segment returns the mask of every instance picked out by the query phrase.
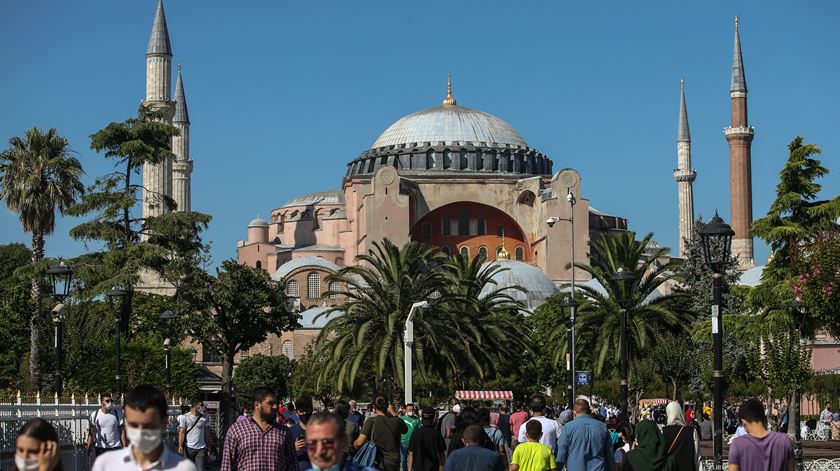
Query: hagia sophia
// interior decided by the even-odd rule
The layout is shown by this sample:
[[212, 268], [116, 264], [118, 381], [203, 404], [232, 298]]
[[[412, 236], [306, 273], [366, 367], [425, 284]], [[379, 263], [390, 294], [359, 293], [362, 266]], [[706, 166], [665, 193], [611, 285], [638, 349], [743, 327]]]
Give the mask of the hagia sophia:
[[[495, 278], [498, 287], [521, 285], [529, 291], [514, 293], [530, 313], [574, 278], [569, 266], [574, 251], [575, 262], [587, 263], [589, 242], [602, 235], [629, 230], [629, 222], [624, 216], [609, 214], [609, 201], [589, 201], [584, 177], [573, 168], [558, 165], [510, 124], [495, 115], [458, 103], [450, 79], [441, 105], [408, 114], [384, 129], [366, 150], [349, 149], [345, 176], [333, 187], [284, 201], [258, 201], [269, 217], [253, 219], [247, 226], [247, 239], [237, 242], [238, 262], [266, 270], [276, 280], [285, 280], [286, 293], [301, 316], [302, 328], [270, 338], [240, 356], [260, 353], [300, 358], [327, 320], [319, 315], [342, 301], [322, 294], [337, 287], [328, 285], [328, 277], [371, 249], [373, 243], [387, 238], [399, 246], [412, 240], [439, 247], [443, 252], [480, 256], [505, 268]], [[190, 125], [180, 64], [172, 99], [172, 52], [162, 0], [158, 1], [146, 55], [146, 104], [169, 110], [168, 121], [182, 131], [173, 141], [174, 163], [143, 168], [144, 217], [166, 210], [156, 200], [162, 193], [175, 199], [178, 211], [190, 211], [193, 159], [189, 152]], [[731, 120], [723, 132], [730, 149], [730, 223], [736, 234], [732, 246], [742, 269], [741, 284], [757, 285], [763, 267], [754, 265], [753, 242], [748, 230], [752, 222], [751, 144], [755, 133], [747, 118], [747, 90], [738, 24], [736, 19], [730, 84]], [[693, 185], [697, 175], [691, 165], [691, 144], [685, 90], [681, 83], [675, 157], [680, 245], [673, 256], [682, 256], [694, 222]], [[219, 389], [220, 357], [194, 343], [204, 376], [198, 379], [204, 392]], [[812, 344], [812, 366], [815, 371], [833, 370], [837, 364], [837, 340], [819, 337]], [[137, 290], [165, 294], [168, 288], [146, 277]], [[579, 283], [592, 284], [583, 271], [575, 270], [574, 277]], [[253, 211], [261, 208], [243, 208], [243, 213]]]

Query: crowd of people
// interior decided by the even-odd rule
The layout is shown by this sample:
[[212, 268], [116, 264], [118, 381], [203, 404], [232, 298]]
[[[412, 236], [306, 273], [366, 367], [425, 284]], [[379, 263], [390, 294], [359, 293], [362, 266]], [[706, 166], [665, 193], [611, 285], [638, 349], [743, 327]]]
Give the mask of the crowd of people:
[[[534, 395], [527, 404], [515, 403], [511, 412], [505, 404], [463, 403], [453, 398], [442, 414], [432, 407], [417, 408], [414, 404], [397, 405], [383, 395], [376, 395], [365, 412], [359, 409], [355, 401], [340, 401], [325, 410], [316, 411], [311, 397], [302, 397], [283, 408], [275, 392], [263, 387], [254, 391], [251, 403], [228, 429], [218, 454], [203, 401], [196, 399], [177, 416], [178, 432], [174, 451], [164, 444], [163, 437], [169, 421], [164, 393], [151, 386], [139, 386], [126, 394], [122, 412], [115, 407], [109, 393], [100, 396], [100, 408], [91, 414], [87, 446], [95, 456], [92, 470], [202, 470], [219, 455], [221, 471], [325, 471], [543, 471], [547, 470], [640, 471], [701, 470], [700, 440], [705, 438], [704, 411], [699, 412], [675, 402], [667, 404], [661, 424], [651, 415], [632, 425], [618, 408], [610, 405], [593, 406], [585, 399], [575, 400], [573, 408], [559, 411], [548, 406], [544, 395]], [[729, 471], [779, 471], [793, 469], [791, 443], [786, 434], [768, 430], [766, 406], [753, 398], [737, 407], [737, 417], [743, 432], [731, 442], [728, 455]], [[14, 460], [16, 470], [63, 470], [57, 432], [48, 421], [38, 418], [27, 421], [18, 434]]]

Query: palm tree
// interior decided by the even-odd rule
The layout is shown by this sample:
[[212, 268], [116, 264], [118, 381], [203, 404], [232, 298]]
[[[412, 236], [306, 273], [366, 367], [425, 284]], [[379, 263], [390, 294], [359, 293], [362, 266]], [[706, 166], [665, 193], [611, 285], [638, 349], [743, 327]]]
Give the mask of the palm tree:
[[[691, 325], [693, 315], [682, 303], [685, 293], [671, 291], [670, 285], [676, 278], [673, 261], [661, 262], [669, 249], [651, 246], [652, 232], [638, 242], [633, 231], [614, 236], [603, 236], [591, 243], [591, 264], [576, 264], [577, 267], [587, 272], [601, 285], [602, 290], [588, 285], [577, 286], [583, 295], [576, 322], [576, 332], [598, 332], [595, 336], [581, 336], [579, 346], [592, 352], [596, 357], [595, 368], [597, 373], [601, 372], [609, 356], [617, 364], [620, 354], [620, 306], [616, 300], [625, 299], [629, 301], [627, 305], [628, 349], [631, 360], [639, 357], [642, 351], [655, 341], [655, 334], [664, 329], [675, 331], [686, 331]], [[566, 322], [558, 322], [552, 335], [561, 346], [555, 357], [555, 363], [566, 354]], [[635, 279], [632, 283], [616, 282], [611, 277], [621, 266], [634, 271]]]
[[[415, 315], [414, 322], [416, 336], [412, 352], [418, 372], [422, 378], [434, 377], [444, 381], [476, 374], [480, 377], [493, 368], [495, 354], [502, 347], [511, 348], [510, 338], [522, 330], [512, 317], [504, 317], [504, 311], [517, 311], [522, 306], [498, 289], [478, 299], [479, 295], [497, 269], [481, 269], [481, 261], [452, 260], [436, 249], [413, 241], [400, 248], [387, 240], [375, 244], [367, 255], [360, 256], [358, 265], [344, 268], [328, 280], [339, 282], [343, 289], [325, 293], [325, 297], [334, 294], [347, 298], [343, 304], [323, 314], [340, 311], [341, 315], [332, 317], [321, 331], [314, 349], [323, 355], [324, 364], [318, 382], [334, 381], [338, 390], [353, 386], [362, 371], [368, 371], [392, 386], [394, 394], [403, 383], [403, 332], [406, 318], [413, 303], [428, 300], [431, 307]], [[523, 335], [515, 341], [524, 345], [525, 339]]]
[[[51, 128], [46, 132], [33, 127], [22, 137], [11, 137], [8, 148], [0, 154], [0, 197], [11, 211], [18, 214], [24, 231], [32, 234], [32, 264], [37, 265], [44, 257], [45, 236], [52, 233], [55, 227], [56, 209], [63, 214], [85, 190], [80, 178], [84, 173], [80, 163], [71, 153], [68, 140]], [[38, 321], [40, 317], [40, 287], [37, 277], [33, 276], [31, 284], [31, 295], [33, 302], [33, 311], [30, 318], [30, 376], [32, 388], [39, 389], [41, 380], [37, 349], [40, 342], [38, 328]]]

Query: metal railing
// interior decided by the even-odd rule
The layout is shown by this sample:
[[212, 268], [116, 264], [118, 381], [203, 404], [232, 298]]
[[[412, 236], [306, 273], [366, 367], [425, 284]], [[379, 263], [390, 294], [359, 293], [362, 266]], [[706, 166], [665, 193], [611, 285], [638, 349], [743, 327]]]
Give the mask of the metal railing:
[[[820, 458], [821, 459], [807, 460], [803, 462], [803, 471], [840, 471], [840, 458], [834, 458], [830, 459]], [[711, 471], [714, 469], [712, 460], [703, 460], [703, 469], [706, 471]], [[724, 459], [723, 465], [725, 470], [728, 464]]]

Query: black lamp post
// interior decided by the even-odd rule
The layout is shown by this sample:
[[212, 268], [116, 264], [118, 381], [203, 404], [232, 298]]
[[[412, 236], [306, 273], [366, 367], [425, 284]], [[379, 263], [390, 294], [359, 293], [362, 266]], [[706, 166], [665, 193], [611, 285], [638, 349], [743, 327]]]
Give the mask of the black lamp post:
[[576, 390], [575, 353], [575, 335], [574, 330], [576, 319], [576, 313], [579, 303], [572, 297], [566, 297], [560, 304], [561, 309], [570, 308], [570, 314], [567, 329], [567, 360], [568, 382], [567, 388], [569, 401], [569, 409], [572, 410], [574, 406], [574, 402], [577, 396]]
[[160, 320], [165, 330], [165, 338], [163, 344], [165, 356], [165, 390], [167, 395], [171, 394], [171, 339], [169, 338], [171, 321], [175, 318], [174, 314], [169, 310], [165, 310], [160, 316]]
[[63, 310], [65, 306], [63, 302], [69, 294], [73, 273], [72, 268], [68, 267], [62, 260], [58, 264], [50, 266], [46, 272], [52, 286], [52, 295], [57, 304], [52, 311], [52, 319], [54, 324], [55, 340], [55, 368], [54, 389], [60, 398], [63, 391], [62, 366], [63, 347], [62, 330], [62, 325], [64, 318]]
[[[794, 425], [794, 436], [795, 438], [793, 446], [794, 458], [796, 466], [796, 470], [799, 471], [803, 469], [802, 456], [802, 441], [800, 425], [801, 406], [800, 395], [797, 385], [794, 385], [794, 390], [792, 396], [792, 407], [788, 407], [789, 425]], [[806, 314], [805, 307], [800, 299], [797, 298], [787, 304], [791, 314], [791, 323], [790, 350], [792, 355], [794, 351], [794, 339], [797, 350], [800, 348], [801, 328]]]
[[722, 458], [723, 445], [722, 441], [723, 421], [723, 384], [722, 361], [722, 319], [721, 315], [723, 270], [730, 256], [732, 238], [735, 234], [731, 227], [723, 221], [716, 212], [714, 217], [702, 227], [700, 231], [705, 261], [713, 272], [712, 315], [713, 353], [713, 395], [714, 403], [713, 416], [714, 438], [714, 471], [723, 471]]
[[620, 283], [623, 288], [620, 292], [621, 299], [616, 300], [620, 307], [620, 399], [622, 412], [629, 417], [628, 396], [628, 355], [627, 322], [627, 310], [632, 299], [631, 292], [632, 288], [628, 288], [628, 284], [633, 282], [636, 278], [635, 273], [622, 266], [610, 277], [612, 281]]
[[120, 330], [121, 320], [124, 303], [129, 294], [126, 290], [116, 287], [106, 293], [110, 305], [115, 314], [115, 400], [121, 401], [122, 386], [121, 377], [121, 353]]

